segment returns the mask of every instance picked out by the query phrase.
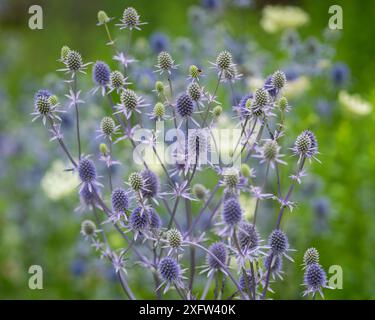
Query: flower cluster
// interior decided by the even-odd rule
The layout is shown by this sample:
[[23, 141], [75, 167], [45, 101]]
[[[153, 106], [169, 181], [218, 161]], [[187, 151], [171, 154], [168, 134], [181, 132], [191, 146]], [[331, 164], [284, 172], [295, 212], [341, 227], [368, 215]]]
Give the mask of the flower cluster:
[[[77, 174], [81, 182], [79, 193], [81, 200], [94, 215], [96, 224], [87, 219], [82, 222], [81, 232], [93, 245], [103, 259], [107, 259], [113, 266], [128, 298], [135, 298], [128, 281], [127, 272], [132, 272], [125, 261], [130, 260], [153, 275], [156, 298], [160, 297], [173, 287], [181, 299], [205, 298], [212, 291], [214, 298], [225, 298], [227, 294], [243, 299], [266, 299], [271, 292], [273, 282], [284, 277], [283, 267], [285, 258], [293, 263], [291, 244], [283, 223], [285, 215], [297, 205], [292, 200], [293, 192], [306, 175], [306, 160], [316, 160], [319, 153], [317, 139], [312, 131], [306, 130], [294, 139], [293, 147], [288, 152], [289, 138], [284, 119], [292, 109], [284, 95], [289, 83], [288, 74], [280, 69], [265, 77], [255, 88], [243, 92], [238, 84], [243, 80], [238, 70], [245, 70], [247, 65], [230, 44], [211, 55], [212, 69], [196, 66], [205, 64], [192, 55], [178, 65], [168, 51], [169, 41], [165, 35], [156, 32], [150, 39], [154, 54], [152, 67], [145, 61], [133, 59], [129, 53], [143, 57], [137, 50], [137, 44], [132, 45], [130, 34], [139, 30], [144, 23], [136, 9], [131, 7], [124, 10], [118, 29], [129, 29], [129, 40], [126, 49], [121, 48], [111, 36], [109, 26], [111, 20], [103, 10], [98, 13], [99, 27], [105, 26], [109, 40], [116, 53], [113, 59], [119, 63], [119, 70], [111, 70], [106, 61], [96, 61], [92, 68], [93, 93], [100, 91], [102, 96], [88, 95], [88, 99], [104, 100], [110, 107], [97, 122], [98, 151], [90, 157], [81, 152], [89, 148], [85, 137], [90, 133], [82, 130], [79, 114], [88, 111], [77, 106], [86, 103], [79, 98], [80, 73], [85, 73], [87, 68], [80, 53], [65, 46], [61, 50], [60, 61], [71, 78], [66, 81], [69, 92], [67, 106], [74, 106], [77, 153], [73, 153], [60, 131], [61, 119], [57, 113], [70, 111], [61, 106], [57, 96], [44, 89], [37, 92], [34, 98], [34, 116], [50, 127], [52, 138], [56, 139], [70, 162], [69, 170]], [[306, 294], [320, 292], [326, 285], [326, 275], [320, 264], [317, 249], [311, 248], [306, 253], [304, 259]], [[267, 200], [268, 206], [277, 206], [277, 218], [271, 225], [268, 241], [264, 244], [264, 220]], [[233, 136], [232, 146], [225, 147], [216, 130], [228, 130], [232, 124], [239, 134]], [[125, 243], [120, 250], [114, 249], [107, 232], [119, 232]], [[175, 143], [168, 157], [161, 153], [158, 141], [165, 139]], [[159, 123], [176, 133], [172, 140], [159, 131]], [[229, 101], [233, 103], [235, 124], [224, 112]], [[289, 181], [281, 181], [281, 169], [292, 170]], [[219, 10], [214, 2], [204, 1], [205, 10]], [[189, 45], [180, 42], [181, 49], [188, 57]], [[251, 208], [245, 205], [243, 199], [251, 199], [255, 205]], [[194, 19], [197, 25], [203, 11], [196, 11]], [[270, 31], [276, 26], [263, 22]], [[269, 183], [272, 176], [276, 177], [274, 186]], [[287, 162], [282, 150], [292, 158]], [[209, 277], [205, 282], [203, 272]], [[212, 175], [207, 179], [206, 170]], [[225, 139], [230, 134], [224, 131]], [[129, 159], [133, 154], [134, 163]]]

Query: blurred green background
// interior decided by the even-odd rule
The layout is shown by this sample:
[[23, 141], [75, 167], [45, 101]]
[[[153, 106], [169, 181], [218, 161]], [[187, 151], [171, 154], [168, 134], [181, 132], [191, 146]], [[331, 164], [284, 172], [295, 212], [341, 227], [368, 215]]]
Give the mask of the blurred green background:
[[[78, 202], [78, 196], [74, 194], [54, 200], [46, 195], [41, 185], [45, 172], [51, 168], [51, 163], [61, 155], [56, 146], [47, 142], [48, 137], [39, 124], [32, 124], [29, 114], [33, 107], [33, 94], [39, 88], [55, 82], [60, 47], [65, 44], [80, 51], [85, 61], [110, 60], [112, 52], [104, 44], [106, 40], [104, 29], [96, 26], [97, 11], [101, 9], [118, 18], [125, 7], [131, 5], [137, 8], [143, 20], [149, 22], [135, 37], [149, 37], [154, 30], [163, 31], [170, 37], [191, 36], [186, 10], [192, 5], [199, 5], [200, 1], [143, 0], [131, 1], [105, 0], [65, 1], [42, 1], [0, 0], [0, 155], [0, 299], [122, 298], [121, 290], [108, 265], [101, 263], [79, 234], [81, 217], [73, 212]], [[315, 163], [309, 171], [313, 173], [314, 181], [301, 189], [299, 196], [302, 202], [294, 212], [288, 215], [286, 226], [291, 232], [292, 247], [299, 249], [295, 256], [296, 263], [287, 267], [287, 279], [275, 285], [276, 297], [300, 299], [302, 276], [299, 266], [305, 247], [314, 246], [320, 250], [322, 264], [327, 270], [330, 265], [341, 265], [344, 273], [344, 289], [325, 292], [328, 299], [375, 299], [375, 276], [373, 271], [375, 260], [375, 143], [373, 138], [375, 134], [374, 112], [362, 116], [346, 111], [338, 102], [333, 115], [326, 119], [317, 113], [310, 97], [326, 97], [337, 102], [337, 91], [333, 91], [325, 82], [319, 84], [319, 77], [316, 85], [312, 84], [305, 96], [291, 104], [299, 108], [289, 130], [293, 136], [305, 128], [314, 128], [320, 143], [321, 165]], [[335, 61], [345, 62], [352, 72], [348, 92], [359, 94], [370, 103], [375, 104], [375, 89], [373, 77], [375, 70], [373, 31], [375, 18], [375, 7], [372, 1], [307, 1], [252, 1], [252, 6], [246, 9], [228, 8], [222, 15], [223, 22], [233, 36], [250, 37], [262, 47], [278, 56], [280, 35], [266, 33], [259, 25], [263, 7], [267, 4], [295, 5], [305, 9], [311, 21], [300, 29], [301, 37], [314, 36], [320, 38], [329, 18], [328, 7], [332, 4], [341, 4], [344, 14], [344, 28], [335, 45]], [[30, 30], [28, 26], [28, 9], [31, 4], [41, 4], [44, 10], [44, 30]], [[44, 290], [33, 290], [28, 289], [28, 267], [33, 264], [42, 265], [44, 270]], [[133, 268], [131, 282], [135, 292], [144, 298], [153, 298], [152, 293], [143, 290], [142, 269]], [[265, 228], [262, 235], [266, 236], [269, 229]], [[120, 240], [113, 236], [113, 243]], [[273, 67], [278, 68], [275, 60]]]

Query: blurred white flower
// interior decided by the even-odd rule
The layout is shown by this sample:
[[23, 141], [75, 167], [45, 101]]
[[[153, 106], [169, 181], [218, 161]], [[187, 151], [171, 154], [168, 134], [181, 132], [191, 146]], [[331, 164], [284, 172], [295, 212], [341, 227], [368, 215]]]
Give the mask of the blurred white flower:
[[301, 76], [294, 80], [288, 82], [288, 86], [285, 88], [284, 95], [289, 99], [300, 96], [302, 94], [303, 94], [309, 89], [310, 85], [310, 81], [308, 77], [306, 76]]
[[63, 171], [67, 168], [61, 160], [57, 160], [52, 163], [51, 168], [47, 171], [43, 178], [41, 182], [41, 187], [44, 192], [50, 199], [55, 200], [59, 200], [68, 196], [79, 189], [75, 188], [80, 184], [78, 177], [70, 172]]
[[366, 115], [370, 113], [371, 113], [373, 107], [370, 102], [366, 101], [361, 97], [357, 94], [350, 95], [349, 93], [343, 90], [341, 92], [340, 90], [338, 97], [339, 103], [349, 111], [352, 113], [359, 115]]
[[272, 6], [268, 5], [263, 9], [262, 16], [260, 23], [262, 27], [266, 32], [270, 33], [274, 33], [288, 29], [293, 28], [297, 28], [306, 24], [309, 22], [309, 15], [299, 7], [289, 6]]

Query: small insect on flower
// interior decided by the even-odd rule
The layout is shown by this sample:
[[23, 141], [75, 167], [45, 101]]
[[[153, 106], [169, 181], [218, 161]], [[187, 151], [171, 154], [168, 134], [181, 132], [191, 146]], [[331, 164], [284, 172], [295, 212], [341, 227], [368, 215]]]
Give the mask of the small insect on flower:
[[93, 69], [93, 80], [97, 87], [92, 90], [93, 95], [94, 94], [100, 89], [103, 97], [105, 94], [107, 85], [109, 85], [110, 81], [110, 76], [111, 72], [109, 66], [105, 63], [101, 61], [98, 61], [94, 64]]
[[121, 30], [122, 29], [128, 28], [130, 30], [134, 29], [139, 30], [141, 31], [140, 26], [148, 23], [144, 22], [140, 22], [140, 16], [135, 8], [131, 7], [129, 7], [124, 10], [123, 15], [121, 20], [121, 23], [116, 25], [119, 26]]
[[159, 290], [163, 285], [166, 285], [164, 292], [165, 293], [168, 291], [171, 285], [175, 285], [176, 287], [181, 288], [183, 287], [183, 281], [182, 283], [183, 275], [182, 277], [183, 271], [177, 261], [170, 257], [164, 257], [164, 258], [160, 260], [158, 267], [158, 271], [163, 281], [162, 284], [155, 290]]
[[279, 229], [274, 229], [269, 238], [269, 246], [273, 255], [276, 256], [280, 256], [284, 255], [287, 259], [293, 262], [295, 261], [290, 257], [287, 254], [288, 251], [295, 251], [294, 249], [290, 249], [289, 247], [289, 243], [288, 238], [285, 233], [281, 230]]
[[319, 262], [319, 253], [317, 249], [312, 247], [305, 251], [303, 259], [303, 269], [304, 269], [310, 265], [313, 264], [318, 264]]
[[146, 198], [152, 198], [157, 197], [158, 193], [159, 193], [160, 185], [159, 177], [153, 172], [150, 170], [146, 169], [142, 171], [140, 175], [141, 175], [143, 181], [143, 185], [141, 189], [142, 196]]
[[304, 285], [306, 286], [306, 290], [304, 291], [303, 296], [305, 296], [311, 293], [313, 298], [318, 291], [322, 298], [324, 298], [323, 291], [322, 293], [322, 288], [326, 288], [331, 289], [327, 284], [327, 279], [326, 274], [322, 267], [317, 263], [313, 263], [313, 264], [308, 265], [305, 271], [304, 276]]
[[298, 136], [296, 140], [293, 148], [291, 148], [294, 154], [295, 155], [299, 156], [299, 163], [302, 159], [306, 158], [310, 160], [313, 158], [319, 162], [319, 160], [314, 156], [319, 153], [318, 150], [318, 143], [316, 138], [314, 134], [309, 130], [305, 130]]
[[124, 114], [128, 120], [131, 116], [133, 112], [141, 113], [142, 112], [138, 109], [149, 105], [145, 104], [143, 98], [138, 96], [133, 90], [129, 89], [126, 89], [122, 91], [120, 98], [121, 103], [116, 106], [116, 108], [120, 110], [116, 112], [116, 114], [120, 113], [124, 113]]
[[81, 225], [81, 232], [85, 237], [86, 238], [91, 238], [96, 236], [97, 231], [95, 223], [90, 220], [84, 220]]
[[167, 52], [165, 51], [163, 51], [159, 53], [157, 59], [157, 64], [155, 67], [157, 68], [155, 72], [160, 72], [158, 73], [162, 74], [166, 71], [169, 75], [170, 74], [173, 69], [177, 69], [178, 65], [175, 65], [171, 55]]
[[189, 68], [189, 78], [187, 79], [196, 80], [194, 81], [199, 81], [199, 77], [201, 76], [202, 72], [202, 70], [197, 67], [198, 66], [192, 65]]

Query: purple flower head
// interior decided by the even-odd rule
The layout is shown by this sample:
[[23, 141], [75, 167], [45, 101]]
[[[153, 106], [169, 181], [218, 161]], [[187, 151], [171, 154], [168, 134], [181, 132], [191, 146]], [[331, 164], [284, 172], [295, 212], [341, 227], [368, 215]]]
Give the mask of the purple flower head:
[[240, 224], [238, 236], [240, 246], [242, 251], [253, 250], [257, 249], [259, 245], [260, 239], [260, 237], [255, 225], [248, 223], [244, 222]]
[[233, 226], [240, 222], [242, 218], [242, 210], [239, 202], [237, 198], [229, 198], [224, 204], [222, 214], [222, 216], [224, 223], [230, 226]]
[[326, 275], [325, 271], [323, 269], [319, 264], [315, 263], [308, 266], [307, 267], [304, 276], [304, 284], [307, 288], [305, 292], [305, 295], [311, 293], [314, 295], [318, 292], [322, 295], [322, 290], [321, 292], [322, 287], [326, 287], [327, 278]]
[[91, 188], [91, 191], [88, 184], [84, 184], [82, 188], [81, 188], [79, 192], [80, 198], [85, 205], [93, 205], [95, 202], [95, 194]]
[[149, 198], [156, 197], [159, 192], [160, 184], [159, 178], [158, 177], [155, 173], [150, 170], [147, 169], [141, 172], [141, 176], [143, 179], [144, 183], [141, 191], [143, 196], [147, 198]]
[[115, 213], [124, 213], [129, 207], [129, 198], [126, 191], [125, 190], [121, 188], [116, 188], [118, 189], [114, 189], [111, 195], [111, 199], [112, 209]]
[[288, 239], [285, 233], [279, 229], [275, 229], [271, 234], [269, 238], [269, 245], [271, 248], [272, 253], [275, 255], [281, 255], [285, 253], [289, 248], [289, 244]]
[[78, 173], [80, 178], [82, 182], [87, 183], [91, 183], [95, 181], [97, 177], [96, 169], [93, 161], [85, 158], [79, 162], [78, 167]]
[[146, 211], [141, 207], [136, 207], [132, 212], [129, 218], [129, 224], [132, 229], [136, 231], [142, 231], [146, 229], [148, 227], [149, 223], [148, 211]]
[[155, 53], [159, 53], [163, 51], [167, 51], [167, 50], [169, 46], [169, 38], [164, 33], [160, 32], [156, 32], [152, 34], [150, 38], [150, 44], [151, 48]]
[[283, 264], [281, 256], [269, 254], [264, 260], [264, 266], [266, 270], [270, 270], [272, 276], [274, 279], [276, 275], [277, 276], [281, 279], [282, 279], [281, 273], [282, 275], [282, 268]]
[[47, 99], [53, 95], [46, 89], [41, 89], [37, 91], [34, 96], [34, 102], [35, 102], [39, 99], [37, 98], [43, 97], [47, 98]]
[[160, 229], [162, 225], [162, 223], [161, 219], [159, 215], [156, 211], [155, 209], [151, 208], [148, 210], [149, 216], [149, 224], [150, 228], [155, 229]]
[[194, 109], [194, 105], [192, 100], [188, 94], [184, 93], [182, 93], [178, 98], [176, 103], [176, 107], [178, 114], [182, 117], [190, 117], [193, 113]]
[[158, 268], [158, 270], [163, 281], [168, 282], [173, 282], [178, 281], [181, 275], [181, 269], [178, 263], [173, 258], [169, 257], [164, 257], [160, 262]]
[[305, 157], [309, 159], [314, 158], [316, 157], [314, 157], [318, 152], [318, 143], [316, 138], [314, 134], [309, 130], [305, 130], [296, 139], [294, 147], [292, 149], [295, 155], [298, 155], [300, 158]]
[[348, 83], [350, 76], [350, 71], [347, 65], [343, 63], [339, 62], [333, 65], [331, 71], [331, 79], [334, 85], [339, 87], [344, 86]]
[[[225, 265], [226, 264], [227, 254], [227, 250], [224, 244], [220, 242], [216, 242], [209, 247], [209, 250], [221, 263]], [[208, 254], [207, 255], [207, 263], [210, 269], [221, 269], [221, 265], [220, 264], [212, 255]]]
[[203, 7], [210, 10], [214, 10], [212, 11], [219, 9], [221, 4], [221, 0], [202, 0], [201, 2]]
[[[250, 270], [247, 270], [246, 273], [242, 272], [239, 279], [239, 283], [241, 290], [249, 294], [251, 291], [252, 292], [254, 285], [254, 280], [252, 274]], [[248, 291], [250, 290], [250, 292]]]
[[105, 86], [109, 83], [110, 79], [110, 74], [111, 72], [109, 66], [105, 63], [101, 61], [98, 61], [94, 64], [93, 69], [93, 80], [97, 85], [101, 86]]

